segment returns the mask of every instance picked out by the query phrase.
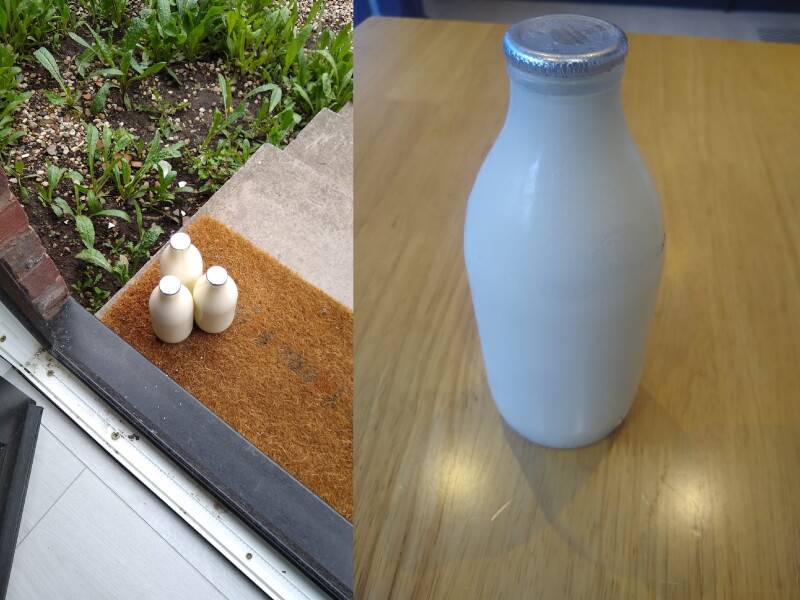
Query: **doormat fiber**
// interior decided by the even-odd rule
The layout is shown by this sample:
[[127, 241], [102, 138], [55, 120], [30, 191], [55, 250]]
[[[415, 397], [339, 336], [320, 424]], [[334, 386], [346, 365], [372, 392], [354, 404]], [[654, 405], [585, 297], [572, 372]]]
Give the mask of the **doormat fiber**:
[[104, 323], [348, 520], [353, 520], [352, 468], [353, 464], [353, 397], [352, 312], [253, 245], [250, 241], [210, 217], [201, 217], [185, 230], [204, 257], [204, 270], [213, 265], [224, 266], [239, 288], [236, 318], [229, 329], [218, 335], [207, 334], [196, 327], [189, 338], [180, 344], [162, 343], [151, 331], [148, 308], [149, 296], [162, 275], [155, 260], [102, 317]]

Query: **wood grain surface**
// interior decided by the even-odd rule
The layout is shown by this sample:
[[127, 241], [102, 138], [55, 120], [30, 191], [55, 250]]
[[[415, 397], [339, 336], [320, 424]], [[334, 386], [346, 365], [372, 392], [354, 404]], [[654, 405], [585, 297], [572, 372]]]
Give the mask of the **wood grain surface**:
[[356, 29], [355, 184], [355, 381], [355, 546], [357, 598], [500, 598], [800, 598], [800, 46], [632, 34], [623, 94], [629, 124], [661, 193], [668, 239], [665, 269], [641, 384], [629, 417], [607, 440], [579, 450], [549, 450], [525, 441], [503, 424], [488, 391], [463, 262], [462, 235], [465, 206], [473, 179], [505, 116], [508, 88], [501, 48], [504, 26], [416, 20], [371, 19]]

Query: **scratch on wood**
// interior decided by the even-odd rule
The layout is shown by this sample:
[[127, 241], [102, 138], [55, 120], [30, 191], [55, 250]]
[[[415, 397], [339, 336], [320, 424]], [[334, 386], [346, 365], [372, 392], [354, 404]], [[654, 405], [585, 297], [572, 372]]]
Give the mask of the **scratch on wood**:
[[498, 509], [491, 518], [489, 522], [492, 522], [510, 505], [511, 501], [508, 501]]

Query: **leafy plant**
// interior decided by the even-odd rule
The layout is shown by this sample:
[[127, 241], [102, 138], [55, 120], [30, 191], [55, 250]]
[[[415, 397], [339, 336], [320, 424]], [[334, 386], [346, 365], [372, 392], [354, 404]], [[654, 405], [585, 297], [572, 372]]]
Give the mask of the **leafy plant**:
[[127, 241], [126, 248], [130, 254], [133, 274], [137, 271], [142, 263], [150, 258], [150, 252], [160, 236], [163, 234], [163, 229], [159, 226], [154, 224], [146, 231], [143, 226], [141, 209], [138, 203], [134, 202], [136, 217], [137, 229], [139, 240], [136, 244]]
[[201, 151], [218, 135], [226, 133], [228, 128], [245, 114], [249, 105], [246, 101], [253, 96], [260, 93], [271, 91], [270, 106], [280, 101], [282, 92], [276, 84], [265, 84], [255, 88], [247, 93], [236, 107], [233, 106], [233, 99], [230, 82], [220, 73], [218, 79], [223, 101], [223, 112], [215, 108], [208, 134], [200, 147]]
[[20, 160], [16, 160], [13, 164], [5, 167], [5, 168], [12, 176], [16, 180], [23, 205], [29, 203], [29, 192], [23, 184], [23, 180], [35, 177], [34, 175], [24, 175], [24, 163]]
[[353, 96], [353, 58], [351, 25], [346, 25], [335, 37], [330, 30], [324, 31], [318, 40], [314, 49], [309, 52], [302, 51], [297, 55], [296, 74], [293, 79], [285, 78], [284, 83], [296, 99], [298, 104], [308, 109], [309, 116], [313, 116], [326, 107], [338, 112]]
[[71, 288], [77, 292], [81, 297], [89, 302], [88, 311], [95, 312], [101, 308], [110, 294], [110, 292], [102, 289], [98, 285], [102, 277], [102, 273], [93, 274], [91, 269], [87, 267], [83, 279], [76, 283], [71, 285]]
[[[139, 236], [138, 243], [127, 242], [125, 246], [127, 254], [119, 253], [113, 264], [98, 250], [94, 246], [95, 236], [94, 227], [91, 221], [85, 217], [77, 228], [82, 241], [85, 247], [76, 257], [105, 270], [111, 274], [120, 286], [124, 285], [138, 269], [141, 263], [150, 256], [150, 251], [163, 232], [160, 226], [154, 224], [147, 230], [143, 228], [141, 211], [139, 205], [135, 202], [137, 228]], [[111, 246], [112, 251], [120, 252], [118, 247]]]
[[[224, 3], [217, 0], [200, 1], [196, 0], [175, 0], [176, 11], [174, 18], [180, 32], [176, 42], [176, 46], [186, 59], [193, 60], [205, 55], [212, 51], [217, 44], [216, 40], [223, 27], [222, 14], [224, 10]], [[161, 0], [160, 4], [163, 6], [165, 0]]]
[[52, 0], [56, 9], [56, 23], [58, 31], [64, 34], [75, 29], [77, 22], [77, 13], [73, 11], [68, 0]]
[[200, 191], [216, 191], [247, 161], [259, 145], [252, 146], [249, 139], [245, 138], [231, 142], [226, 139], [220, 140], [216, 148], [209, 148], [197, 154], [186, 152], [186, 157], [190, 164], [191, 170], [197, 174], [205, 183]]
[[63, 93], [61, 96], [47, 90], [42, 90], [46, 97], [54, 104], [61, 105], [65, 104], [70, 107], [74, 107], [79, 99], [77, 91], [67, 85], [60, 72], [56, 62], [50, 51], [43, 47], [34, 52], [34, 56], [38, 61], [51, 75], [59, 85]]
[[7, 44], [16, 52], [23, 53], [52, 39], [58, 20], [60, 7], [56, 6], [52, 0], [0, 0], [0, 43]]
[[102, 195], [102, 190], [106, 183], [110, 178], [120, 158], [113, 158], [111, 154], [115, 153], [114, 142], [112, 141], [113, 131], [108, 127], [104, 127], [103, 142], [102, 148], [107, 151], [103, 152], [104, 160], [101, 161], [102, 172], [98, 173], [96, 163], [98, 145], [100, 143], [100, 135], [98, 129], [92, 124], [85, 124], [87, 143], [87, 159], [89, 171], [89, 186], [86, 190], [92, 192], [97, 196]]
[[20, 93], [17, 89], [18, 83], [16, 78], [22, 70], [15, 64], [17, 56], [7, 47], [0, 44], [0, 159], [6, 160], [6, 149], [16, 143], [22, 133], [13, 129], [14, 114], [24, 102], [30, 98], [31, 92]]
[[85, 75], [86, 69], [96, 58], [108, 66], [93, 73], [88, 77], [110, 76], [115, 77], [116, 81], [107, 80], [95, 94], [90, 107], [92, 114], [97, 114], [102, 111], [109, 92], [112, 88], [118, 88], [122, 91], [124, 105], [130, 111], [131, 103], [129, 94], [130, 86], [134, 83], [156, 73], [166, 66], [165, 62], [150, 64], [136, 60], [135, 51], [139, 41], [146, 31], [146, 23], [140, 18], [133, 18], [122, 40], [116, 45], [103, 39], [94, 29], [89, 28], [96, 43], [90, 44], [78, 34], [70, 33], [70, 37], [86, 48], [76, 62], [79, 74]]
[[97, 27], [108, 25], [114, 28], [118, 28], [122, 25], [127, 7], [127, 0], [80, 0], [81, 4], [86, 10], [92, 23]]
[[172, 190], [172, 185], [177, 177], [177, 173], [168, 161], [162, 160], [157, 163], [158, 183], [151, 189], [152, 197], [150, 207], [157, 203], [164, 203], [172, 205], [177, 193], [193, 193], [196, 191], [184, 182], [178, 182], [178, 187]]
[[[142, 17], [146, 23], [148, 33], [144, 42], [144, 50], [154, 61], [164, 61], [169, 63], [184, 59], [194, 60], [210, 54], [221, 44], [220, 34], [223, 28], [222, 14], [225, 9], [225, 2], [221, 0], [154, 0], [150, 7], [142, 12]], [[177, 81], [177, 75], [170, 73]]]
[[148, 172], [161, 161], [180, 156], [180, 149], [183, 145], [183, 141], [162, 148], [160, 134], [157, 130], [141, 167], [134, 170], [127, 161], [120, 161], [113, 173], [118, 192], [123, 201], [140, 198], [148, 192], [149, 185], [141, 183]]
[[65, 213], [74, 217], [74, 212], [63, 198], [56, 196], [58, 187], [62, 181], [66, 179], [76, 182], [81, 181], [83, 178], [81, 174], [75, 171], [69, 171], [65, 168], [59, 167], [46, 160], [47, 172], [47, 182], [43, 184], [34, 184], [39, 193], [39, 200], [46, 206], [50, 207], [59, 218]]

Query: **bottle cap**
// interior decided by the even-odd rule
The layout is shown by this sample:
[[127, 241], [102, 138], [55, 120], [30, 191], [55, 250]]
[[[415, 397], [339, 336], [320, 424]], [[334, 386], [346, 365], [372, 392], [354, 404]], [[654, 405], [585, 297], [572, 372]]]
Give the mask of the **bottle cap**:
[[609, 22], [593, 17], [563, 14], [538, 17], [517, 23], [507, 30], [503, 42], [503, 49], [509, 64], [523, 71], [537, 75], [560, 78], [585, 77], [605, 72], [624, 62], [628, 47], [626, 35], [619, 27]]
[[173, 249], [181, 251], [188, 249], [191, 244], [191, 240], [187, 233], [179, 232], [172, 235], [170, 239], [170, 244]]
[[206, 273], [206, 277], [210, 284], [217, 286], [223, 285], [227, 281], [228, 277], [227, 270], [220, 266], [211, 266]]
[[172, 295], [176, 294], [180, 291], [181, 285], [179, 278], [173, 275], [167, 275], [162, 278], [159, 283], [159, 288], [162, 294], [167, 295]]

